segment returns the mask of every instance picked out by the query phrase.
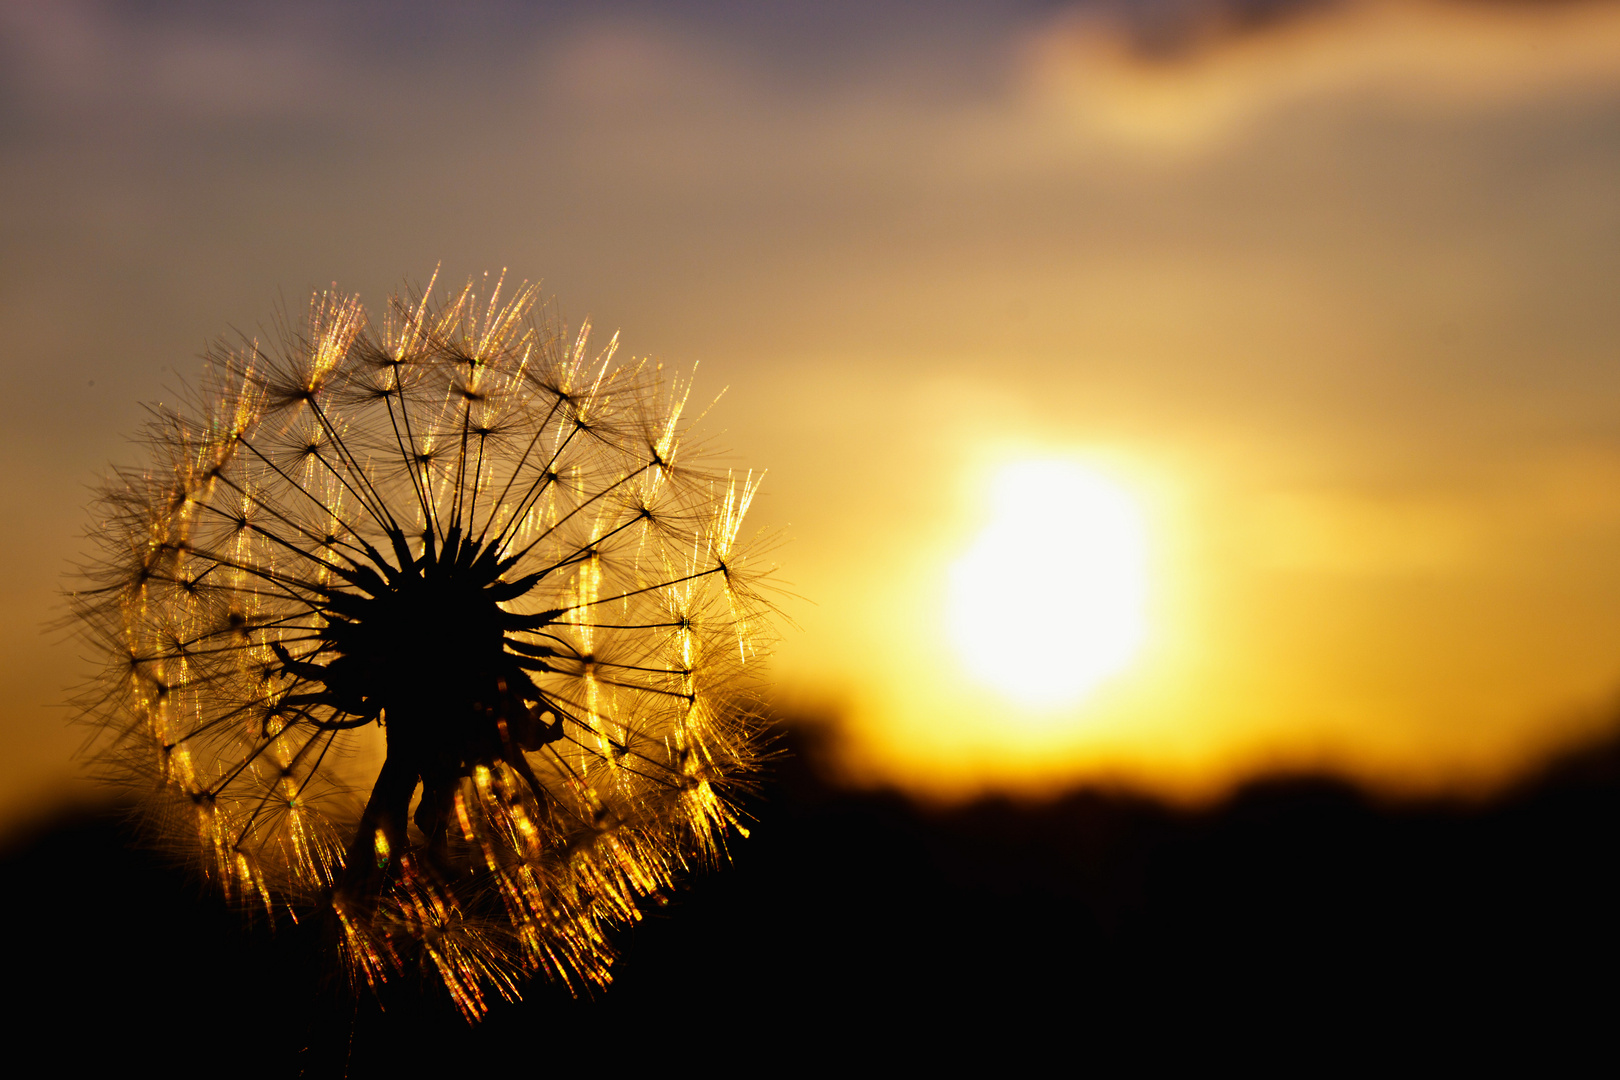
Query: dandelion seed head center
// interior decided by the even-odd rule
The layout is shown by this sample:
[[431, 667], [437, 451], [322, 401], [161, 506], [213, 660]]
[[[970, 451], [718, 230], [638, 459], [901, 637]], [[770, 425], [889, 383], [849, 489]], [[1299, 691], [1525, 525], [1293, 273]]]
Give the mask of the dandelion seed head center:
[[390, 744], [403, 740], [424, 746], [419, 753], [469, 766], [500, 755], [495, 720], [527, 721], [526, 693], [530, 701], [539, 695], [517, 658], [507, 652], [507, 613], [490, 590], [500, 584], [488, 564], [442, 557], [401, 572], [389, 567], [375, 593], [348, 589], [334, 603], [319, 634], [321, 667], [295, 669], [324, 683], [328, 699], [337, 707], [364, 715], [380, 713], [390, 728]]

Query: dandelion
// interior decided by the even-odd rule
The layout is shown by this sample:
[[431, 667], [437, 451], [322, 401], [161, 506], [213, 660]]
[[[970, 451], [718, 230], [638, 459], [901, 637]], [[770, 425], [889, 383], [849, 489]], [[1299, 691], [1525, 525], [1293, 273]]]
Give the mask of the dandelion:
[[616, 339], [592, 357], [588, 324], [571, 340], [535, 313], [537, 290], [527, 284], [503, 302], [499, 280], [487, 295], [396, 295], [377, 327], [355, 297], [317, 293], [303, 329], [281, 328], [279, 349], [214, 347], [201, 385], [178, 407], [153, 409], [147, 467], [117, 473], [99, 500], [98, 556], [73, 606], [109, 663], [87, 715], [110, 731], [105, 757], [140, 794], [154, 827], [238, 903], [276, 915], [322, 913], [353, 985], [374, 987], [408, 969], [433, 975], [470, 1020], [537, 972], [579, 988], [609, 979], [609, 933], [688, 869], [721, 859], [728, 834], [744, 832], [731, 801], [759, 761], [760, 721], [740, 703], [764, 612], [740, 524], [759, 480], [695, 468], [682, 441], [690, 385], [649, 364], [614, 365]]

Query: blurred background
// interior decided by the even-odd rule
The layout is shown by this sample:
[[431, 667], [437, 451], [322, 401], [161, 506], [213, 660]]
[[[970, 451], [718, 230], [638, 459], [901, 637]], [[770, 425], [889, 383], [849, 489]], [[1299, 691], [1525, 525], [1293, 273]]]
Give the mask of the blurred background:
[[[732, 995], [835, 999], [814, 959], [885, 956], [895, 990], [1085, 981], [1092, 1008], [1128, 972], [1141, 1002], [1220, 1000], [1189, 971], [1238, 973], [1269, 956], [1277, 986], [1299, 985], [1325, 941], [1420, 1000], [1401, 964], [1429, 954], [1439, 1001], [1480, 979], [1491, 948], [1614, 954], [1608, 922], [1620, 633], [1620, 4], [1598, 0], [1095, 0], [981, 3], [54, 3], [0, 2], [0, 304], [8, 423], [0, 428], [9, 528], [0, 531], [0, 826], [18, 884], [119, 855], [115, 837], [64, 813], [95, 804], [65, 701], [94, 668], [59, 618], [94, 486], [112, 463], [138, 463], [142, 403], [173, 397], [215, 337], [261, 334], [331, 285], [376, 306], [400, 285], [489, 274], [541, 281], [566, 320], [620, 333], [625, 351], [696, 370], [720, 464], [769, 471], [754, 523], [774, 536], [783, 625], [767, 679], [797, 756], [766, 789], [752, 863], [676, 902], [704, 910], [626, 971], [669, 970], [665, 954], [739, 973]], [[776, 935], [727, 968], [738, 926]], [[964, 989], [931, 1007], [949, 1018], [981, 999]], [[1005, 915], [1013, 944], [990, 947], [985, 926]], [[670, 1003], [662, 983], [615, 1000]], [[897, 939], [872, 928], [911, 917]], [[857, 1012], [887, 1008], [869, 987]]]

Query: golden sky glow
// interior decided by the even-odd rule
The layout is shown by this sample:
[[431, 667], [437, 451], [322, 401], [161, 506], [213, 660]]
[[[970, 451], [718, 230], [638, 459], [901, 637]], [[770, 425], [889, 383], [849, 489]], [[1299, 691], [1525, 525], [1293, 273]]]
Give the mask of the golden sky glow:
[[[1245, 30], [1211, 0], [1171, 50], [1146, 50], [1106, 3], [988, 11], [942, 5], [923, 32], [902, 13], [589, 10], [368, 25], [365, 15], [167, 20], [115, 5], [0, 3], [6, 55], [4, 318], [12, 411], [0, 434], [1, 482], [23, 525], [4, 530], [1, 812], [14, 816], [77, 789], [63, 691], [85, 675], [76, 650], [43, 633], [95, 479], [110, 461], [131, 461], [141, 401], [171, 394], [211, 336], [270, 322], [263, 298], [337, 283], [375, 302], [407, 275], [538, 277], [569, 319], [621, 331], [625, 351], [698, 368], [691, 413], [729, 386], [703, 423], [739, 469], [769, 469], [750, 518], [776, 531], [788, 618], [770, 675], [781, 710], [837, 717], [847, 775], [943, 795], [1118, 779], [1194, 796], [1271, 767], [1327, 767], [1397, 789], [1467, 789], [1501, 780], [1607, 724], [1620, 678], [1620, 308], [1620, 3], [1341, 3]], [[1079, 619], [1033, 633], [1043, 615], [1020, 610], [964, 657], [954, 623], [985, 582], [975, 546], [995, 534], [994, 478], [1022, 462], [1073, 462], [1125, 492], [1145, 534], [1141, 647], [1086, 692], [1008, 694]], [[1057, 555], [1007, 555], [1005, 573], [1033, 573]], [[1033, 534], [1105, 532], [1043, 520]]]

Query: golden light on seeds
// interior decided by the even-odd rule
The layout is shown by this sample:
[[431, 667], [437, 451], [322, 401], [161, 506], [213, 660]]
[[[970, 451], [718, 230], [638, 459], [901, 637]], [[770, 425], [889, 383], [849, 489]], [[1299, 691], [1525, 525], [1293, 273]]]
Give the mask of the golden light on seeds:
[[1046, 706], [1076, 703], [1133, 659], [1146, 637], [1147, 543], [1142, 514], [1133, 499], [1115, 483], [1090, 468], [1064, 460], [1031, 460], [1008, 465], [996, 475], [990, 495], [991, 520], [949, 571], [949, 631], [953, 643], [970, 676], [1022, 705]]

